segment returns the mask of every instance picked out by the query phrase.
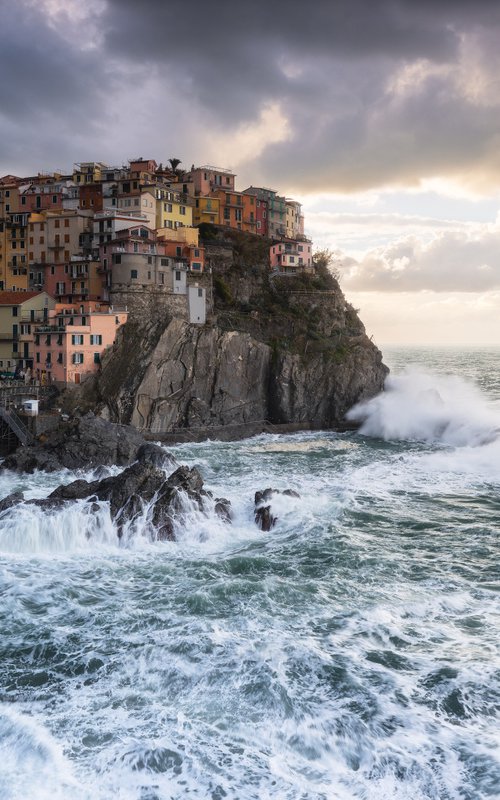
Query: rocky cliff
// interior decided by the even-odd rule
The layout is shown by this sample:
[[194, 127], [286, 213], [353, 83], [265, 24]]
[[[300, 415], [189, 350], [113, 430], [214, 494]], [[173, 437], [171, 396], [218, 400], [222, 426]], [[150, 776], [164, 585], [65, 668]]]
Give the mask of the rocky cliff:
[[275, 424], [298, 423], [313, 427], [335, 427], [341, 425], [346, 411], [359, 400], [379, 392], [387, 372], [380, 352], [367, 336], [355, 310], [346, 302], [336, 280], [324, 269], [314, 276], [270, 277], [266, 261], [267, 251], [260, 240], [234, 235], [230, 247], [206, 246], [213, 274], [213, 308], [206, 325], [192, 325], [160, 308], [144, 317], [136, 315], [123, 330], [113, 350], [105, 357], [100, 377], [85, 383], [73, 400], [82, 409], [92, 407], [106, 418], [159, 434], [185, 428], [196, 429], [268, 421]]

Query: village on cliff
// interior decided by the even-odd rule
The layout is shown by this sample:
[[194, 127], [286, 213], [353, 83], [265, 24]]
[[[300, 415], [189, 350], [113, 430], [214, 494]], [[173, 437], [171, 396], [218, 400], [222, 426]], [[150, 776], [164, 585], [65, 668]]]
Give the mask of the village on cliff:
[[300, 203], [266, 188], [252, 186], [240, 192], [235, 189], [235, 173], [208, 165], [182, 170], [178, 159], [171, 159], [167, 167], [152, 160], [138, 158], [119, 168], [96, 162], [76, 163], [72, 174], [41, 173], [33, 177], [6, 176], [0, 179], [0, 375], [4, 378], [20, 377], [61, 386], [80, 382], [83, 377], [99, 369], [104, 350], [114, 343], [117, 332], [143, 293], [153, 293], [166, 301], [175, 299], [188, 323], [205, 324], [207, 314], [207, 295], [211, 286], [210, 246], [200, 234], [206, 231], [261, 237], [268, 245], [270, 274], [283, 276], [314, 271], [311, 241], [304, 234], [304, 220]]

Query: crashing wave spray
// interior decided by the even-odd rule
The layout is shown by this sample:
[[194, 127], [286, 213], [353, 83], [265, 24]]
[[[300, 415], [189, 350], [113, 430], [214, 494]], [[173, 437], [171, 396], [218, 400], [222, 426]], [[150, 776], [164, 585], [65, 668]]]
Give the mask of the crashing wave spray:
[[361, 423], [360, 433], [390, 440], [415, 440], [454, 446], [476, 446], [490, 443], [498, 438], [500, 430], [500, 413], [490, 406], [477, 387], [457, 377], [412, 371], [398, 376], [390, 376], [386, 381], [384, 391], [371, 400], [358, 404], [348, 412], [347, 418]]

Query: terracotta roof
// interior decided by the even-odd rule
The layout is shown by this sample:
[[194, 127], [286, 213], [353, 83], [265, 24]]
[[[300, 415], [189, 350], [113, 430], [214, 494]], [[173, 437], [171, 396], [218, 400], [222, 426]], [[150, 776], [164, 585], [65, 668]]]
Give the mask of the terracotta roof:
[[44, 293], [39, 291], [0, 291], [0, 306], [7, 305], [17, 305], [25, 302], [25, 301]]

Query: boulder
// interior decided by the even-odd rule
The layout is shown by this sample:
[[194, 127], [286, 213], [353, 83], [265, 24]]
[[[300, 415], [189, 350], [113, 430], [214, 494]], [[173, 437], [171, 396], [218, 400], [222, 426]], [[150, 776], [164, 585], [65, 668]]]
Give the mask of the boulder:
[[269, 487], [263, 490], [256, 491], [254, 498], [255, 509], [254, 514], [256, 524], [263, 531], [270, 531], [276, 525], [278, 518], [272, 511], [271, 504], [267, 502], [270, 501], [274, 495], [279, 494], [285, 496], [299, 498], [300, 494], [294, 490], [290, 489], [280, 490]]
[[90, 469], [101, 466], [111, 465], [126, 466], [135, 460], [142, 445], [146, 444], [144, 439], [138, 431], [130, 426], [114, 424], [90, 414], [63, 421], [45, 437], [44, 441], [33, 445], [19, 448], [4, 459], [1, 469], [7, 469], [23, 472], [32, 473], [36, 470], [51, 472], [66, 468], [71, 470], [80, 469]]
[[164, 469], [177, 466], [175, 459], [160, 446], [154, 443], [146, 442], [140, 446], [137, 452], [136, 457], [138, 461], [148, 463], [160, 469]]
[[278, 519], [277, 517], [272, 514], [270, 505], [265, 506], [259, 506], [255, 511], [255, 521], [260, 530], [267, 532], [271, 530], [275, 525]]
[[231, 503], [228, 499], [224, 498], [215, 498], [215, 505], [214, 509], [216, 514], [225, 522], [230, 523], [232, 522]]
[[24, 501], [24, 496], [23, 492], [19, 491], [15, 491], [4, 498], [0, 501], [0, 513]]

